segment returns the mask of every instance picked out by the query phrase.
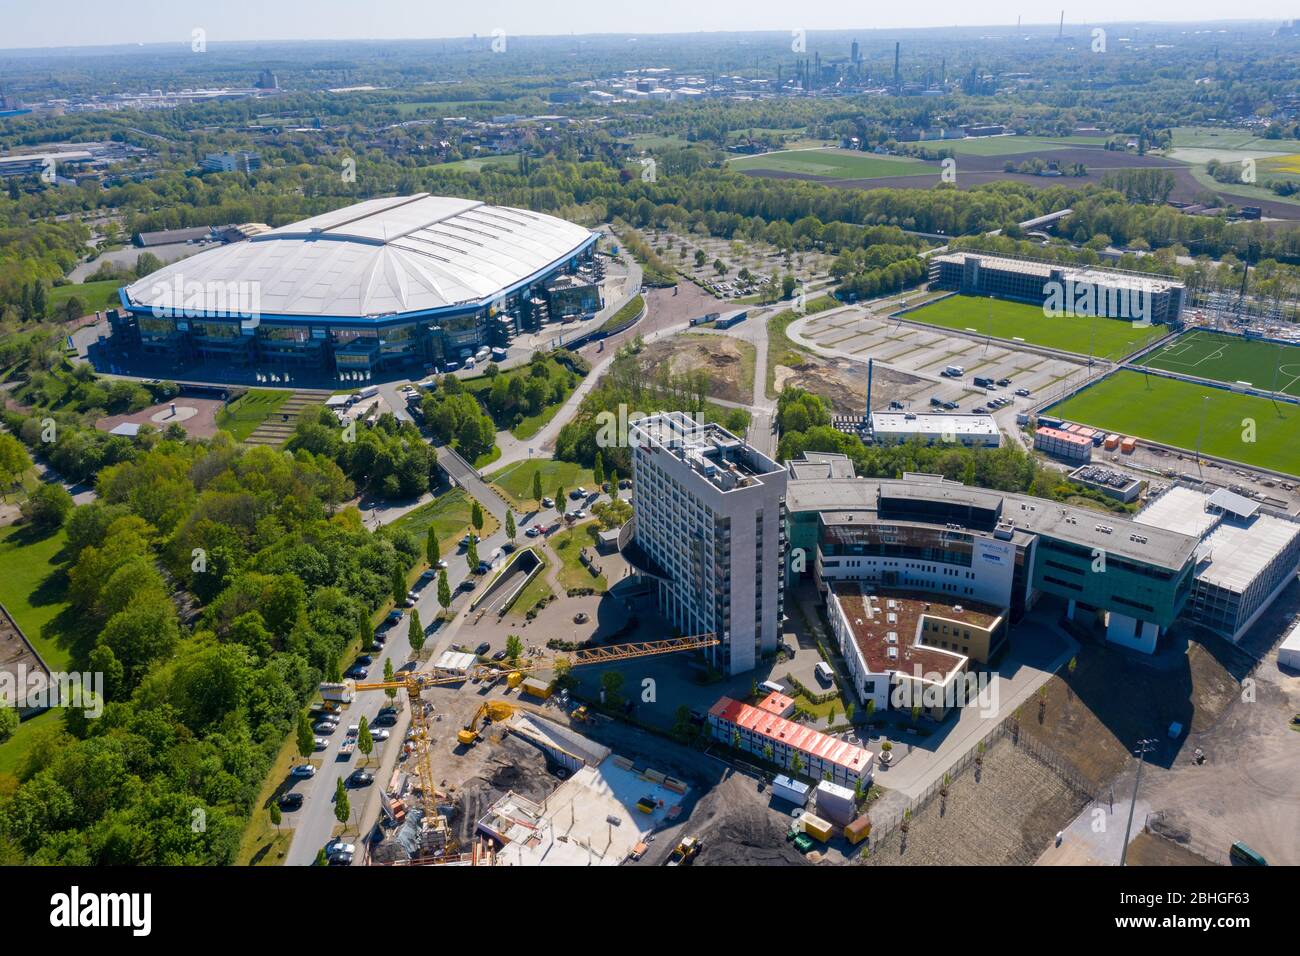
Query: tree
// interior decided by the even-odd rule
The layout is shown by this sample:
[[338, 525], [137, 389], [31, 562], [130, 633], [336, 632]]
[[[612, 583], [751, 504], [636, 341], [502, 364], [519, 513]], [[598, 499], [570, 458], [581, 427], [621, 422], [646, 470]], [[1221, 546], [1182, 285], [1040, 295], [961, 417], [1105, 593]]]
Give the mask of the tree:
[[19, 440], [9, 433], [0, 433], [0, 487], [7, 488], [16, 485], [28, 469], [32, 467], [32, 462], [26, 450]]
[[413, 608], [410, 614], [408, 628], [408, 639], [411, 647], [414, 652], [419, 653], [423, 648], [425, 641], [425, 633], [420, 620], [418, 609]]
[[357, 747], [368, 760], [374, 749], [374, 739], [370, 729], [367, 717], [361, 716], [359, 723]]
[[346, 825], [350, 817], [350, 804], [343, 778], [339, 777], [336, 782], [335, 803], [334, 814], [339, 823]]
[[427, 534], [426, 547], [426, 560], [431, 567], [436, 566], [440, 558], [440, 548], [435, 529], [431, 526]]
[[797, 775], [804, 769], [804, 762], [797, 751], [792, 754], [789, 766], [792, 773]]
[[[385, 658], [384, 667], [384, 679], [385, 683], [390, 683], [394, 682], [395, 674], [391, 658]], [[395, 700], [397, 695], [397, 688], [390, 687], [385, 689], [385, 693], [389, 700]]]
[[601, 676], [601, 684], [605, 697], [605, 703], [609, 706], [617, 706], [622, 700], [621, 689], [624, 682], [624, 675], [617, 671], [608, 671]]
[[33, 490], [20, 507], [22, 517], [35, 528], [45, 532], [59, 529], [74, 506], [72, 497], [62, 485], [54, 483], [43, 483]]
[[315, 735], [307, 715], [303, 712], [299, 718], [296, 741], [299, 754], [305, 761], [314, 752], [315, 744]]
[[15, 706], [9, 704], [7, 698], [0, 698], [0, 744], [11, 738], [18, 728], [19, 722], [18, 712]]
[[445, 614], [448, 609], [451, 602], [451, 593], [446, 571], [439, 571], [437, 599]]
[[278, 803], [273, 802], [269, 809], [270, 820], [273, 826], [279, 829], [282, 819], [281, 811]]
[[846, 721], [852, 723], [856, 708], [853, 701], [851, 699], [845, 703], [844, 714]]
[[540, 469], [534, 472], [532, 484], [532, 497], [537, 501], [539, 506], [543, 495], [541, 475]]
[[479, 558], [476, 543], [472, 537], [468, 543], [467, 552], [467, 563], [472, 574], [477, 570], [479, 563]]
[[391, 594], [395, 603], [400, 606], [405, 602], [408, 592], [406, 577], [405, 572], [399, 563], [393, 569], [391, 577]]
[[513, 543], [516, 538], [517, 530], [512, 511], [507, 510], [505, 528], [508, 540]]
[[603, 487], [605, 480], [605, 469], [603, 457], [600, 451], [597, 451], [594, 458], [593, 465], [593, 479], [598, 489]]
[[507, 636], [506, 649], [507, 659], [513, 664], [522, 656], [524, 649], [522, 641], [518, 635], [512, 634]]
[[563, 502], [565, 498], [565, 490], [563, 485], [559, 485], [556, 489], [554, 498], [557, 511], [563, 509]]
[[481, 532], [484, 526], [484, 514], [481, 506], [477, 501], [473, 501], [471, 511], [471, 523], [476, 532]]
[[328, 866], [328, 856], [324, 847], [322, 847], [318, 852], [314, 861], [313, 866]]

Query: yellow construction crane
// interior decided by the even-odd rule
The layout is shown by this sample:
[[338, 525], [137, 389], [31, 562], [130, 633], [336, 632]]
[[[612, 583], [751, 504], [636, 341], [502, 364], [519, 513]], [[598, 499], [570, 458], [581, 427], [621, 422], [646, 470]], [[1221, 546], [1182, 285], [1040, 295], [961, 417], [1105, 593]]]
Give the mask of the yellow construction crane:
[[[503, 669], [494, 665], [476, 664], [465, 674], [443, 675], [412, 672], [392, 681], [359, 683], [347, 682], [355, 691], [406, 690], [410, 705], [413, 734], [412, 741], [425, 818], [431, 824], [438, 818], [437, 798], [444, 795], [434, 783], [431, 759], [432, 728], [421, 692], [426, 688], [463, 682], [468, 679], [494, 681], [506, 675], [509, 686], [516, 687], [527, 672], [562, 669], [604, 663], [612, 663], [659, 655], [704, 649], [720, 644], [712, 633], [704, 635], [594, 647], [567, 654], [547, 655], [522, 660]], [[478, 714], [470, 724], [478, 723]]]

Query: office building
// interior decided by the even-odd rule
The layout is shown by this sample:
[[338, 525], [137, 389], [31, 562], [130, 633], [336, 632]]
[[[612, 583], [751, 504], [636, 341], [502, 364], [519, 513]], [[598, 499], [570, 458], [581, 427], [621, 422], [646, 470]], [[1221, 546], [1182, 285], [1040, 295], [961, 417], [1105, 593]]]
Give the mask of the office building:
[[775, 653], [784, 609], [783, 536], [786, 469], [716, 424], [699, 424], [686, 414], [676, 412], [657, 414], [634, 422], [629, 430], [635, 488], [633, 541], [643, 557], [654, 585], [661, 613], [684, 634], [715, 633], [721, 643], [709, 650], [711, 665], [726, 675], [752, 670], [764, 654]]

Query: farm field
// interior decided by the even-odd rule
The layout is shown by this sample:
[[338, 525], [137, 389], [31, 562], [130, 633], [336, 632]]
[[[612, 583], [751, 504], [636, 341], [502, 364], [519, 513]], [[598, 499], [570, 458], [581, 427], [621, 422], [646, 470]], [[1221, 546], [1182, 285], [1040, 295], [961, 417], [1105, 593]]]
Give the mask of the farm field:
[[1077, 146], [1104, 146], [1107, 137], [1067, 136], [1060, 137], [1018, 136], [982, 136], [958, 140], [943, 140], [927, 141], [923, 145], [934, 148], [952, 149], [957, 155], [986, 156], [1004, 156], [1049, 151]]
[[1201, 330], [1196, 330], [1179, 336], [1163, 347], [1147, 355], [1137, 364], [1170, 372], [1186, 374], [1227, 383], [1249, 382], [1257, 388], [1300, 397], [1300, 347], [1244, 338]]
[[1114, 359], [1130, 354], [1166, 332], [1163, 326], [1139, 327], [1126, 320], [1100, 317], [1047, 317], [1040, 306], [992, 298], [958, 295], [949, 297], [906, 314], [903, 319], [940, 327], [976, 333], [1006, 340], [1015, 340], [1083, 355]]
[[735, 158], [729, 162], [731, 168], [743, 172], [758, 170], [839, 179], [878, 178], [922, 174], [928, 170], [922, 161], [901, 157], [883, 156], [857, 151], [830, 148], [811, 150], [793, 150]]
[[[1205, 454], [1300, 476], [1300, 442], [1295, 441], [1300, 422], [1300, 406], [1228, 391], [1215, 387], [1122, 369], [1050, 409], [1051, 414], [1076, 422], [1193, 451], [1201, 434], [1201, 449]], [[1254, 435], [1250, 436], [1247, 422], [1254, 423]]]

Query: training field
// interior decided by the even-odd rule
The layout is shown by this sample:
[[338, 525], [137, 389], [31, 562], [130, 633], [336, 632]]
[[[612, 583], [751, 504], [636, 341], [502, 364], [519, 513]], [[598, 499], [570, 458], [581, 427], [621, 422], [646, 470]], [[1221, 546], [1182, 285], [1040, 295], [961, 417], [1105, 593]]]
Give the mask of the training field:
[[911, 321], [1057, 349], [1078, 354], [1117, 359], [1137, 351], [1145, 344], [1166, 333], [1166, 326], [1135, 327], [1129, 320], [1074, 316], [1047, 317], [1040, 306], [988, 297], [955, 295], [908, 313], [901, 318]]
[[1201, 330], [1196, 330], [1180, 336], [1144, 357], [1138, 364], [1175, 373], [1181, 373], [1227, 383], [1249, 382], [1256, 388], [1300, 397], [1300, 347]]
[[1236, 393], [1212, 386], [1121, 369], [1050, 409], [1051, 414], [1071, 421], [1194, 451], [1204, 417], [1204, 430], [1200, 448], [1205, 454], [1300, 476], [1300, 405]]
[[937, 176], [937, 168], [911, 158], [885, 157], [859, 151], [830, 148], [790, 150], [741, 157], [730, 160], [728, 164], [731, 169], [744, 172], [766, 172], [800, 174], [835, 179], [865, 179], [923, 174], [933, 170]]

